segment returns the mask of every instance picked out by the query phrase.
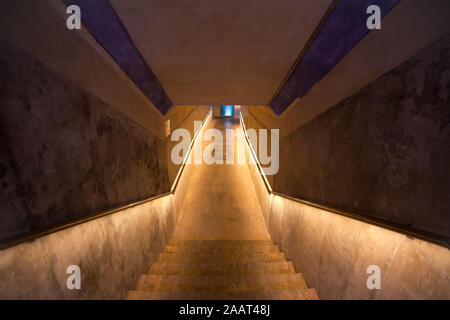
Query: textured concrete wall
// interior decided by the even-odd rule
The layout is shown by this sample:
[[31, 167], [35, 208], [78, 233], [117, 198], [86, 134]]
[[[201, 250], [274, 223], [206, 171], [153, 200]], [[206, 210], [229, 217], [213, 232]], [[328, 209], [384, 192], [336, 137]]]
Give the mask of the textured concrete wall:
[[[258, 145], [252, 145], [253, 149], [257, 154], [258, 158], [260, 153], [259, 146], [260, 141], [259, 137], [259, 130], [267, 130], [267, 144], [268, 142], [267, 151], [270, 156], [271, 154], [271, 130], [269, 129], [248, 111], [253, 108], [250, 106], [245, 106], [241, 108], [241, 113], [246, 129], [255, 129], [258, 136]], [[265, 175], [271, 185], [273, 185], [275, 175]], [[259, 164], [264, 168], [268, 168], [270, 165]]]
[[[0, 250], [0, 299], [124, 299], [129, 290], [135, 289], [139, 276], [147, 271], [151, 263], [155, 261], [171, 236], [179, 218], [180, 208], [188, 188], [192, 169], [192, 165], [186, 165], [174, 194], [166, 195], [142, 204], [69, 228], [5, 250]], [[81, 270], [81, 290], [68, 290], [65, 283], [70, 275], [65, 272], [69, 265], [78, 265]], [[195, 142], [200, 144], [200, 138]]]
[[173, 105], [170, 99], [159, 81], [148, 64], [144, 59], [130, 37], [129, 33], [108, 0], [98, 0], [94, 1], [86, 0], [63, 0], [67, 6], [77, 5], [82, 12], [81, 19], [84, 27], [88, 28], [90, 33], [96, 40], [111, 56], [132, 81], [151, 102], [154, 106], [158, 108], [162, 114], [166, 114]]
[[[450, 299], [450, 251], [446, 248], [362, 222], [319, 209], [275, 195], [270, 195], [256, 166], [249, 162], [249, 149], [247, 148], [246, 157], [251, 177], [267, 228], [271, 237], [280, 247], [294, 264], [297, 271], [302, 273], [309, 287], [316, 288], [320, 299]], [[369, 290], [366, 284], [369, 275], [366, 269], [371, 265], [377, 265], [381, 271], [381, 289]]]
[[[191, 139], [193, 139], [195, 133], [194, 128], [195, 121], [203, 121], [206, 115], [210, 111], [210, 106], [173, 106], [166, 116], [170, 121], [171, 128], [171, 132], [177, 129], [183, 129], [188, 130], [191, 136]], [[182, 141], [172, 141], [170, 137], [168, 137], [167, 146], [167, 156], [168, 170], [169, 180], [172, 185], [178, 172], [181, 164], [172, 163], [171, 154], [172, 148], [176, 145]]]
[[276, 116], [269, 107], [251, 107], [250, 112], [268, 128], [280, 128], [280, 135], [285, 136], [334, 106], [339, 102], [357, 92], [381, 76], [399, 65], [407, 59], [450, 33], [450, 25], [447, 20], [450, 15], [450, 2], [446, 0], [435, 0], [431, 3], [427, 0], [409, 0], [399, 2], [382, 21], [382, 29], [370, 33], [355, 46], [336, 66], [301, 99], [296, 99], [281, 116]]
[[355, 45], [371, 32], [367, 25], [365, 20], [361, 15], [372, 5], [376, 5], [379, 9], [380, 19], [382, 19], [398, 4], [399, 0], [361, 0], [357, 1], [337, 1], [321, 25], [317, 33], [313, 36], [309, 45], [298, 62], [294, 67], [279, 91], [270, 103], [270, 106], [278, 116], [296, 99], [304, 97], [316, 83], [320, 81]]
[[[124, 299], [128, 291], [134, 289], [141, 274], [146, 272], [152, 262], [154, 262], [171, 235], [175, 224], [175, 217], [171, 206], [172, 196], [165, 196], [158, 199], [48, 235], [31, 242], [0, 251], [0, 299]], [[81, 270], [81, 290], [67, 290], [66, 282], [69, 276], [65, 271], [69, 265], [78, 265]]]
[[0, 203], [2, 210], [0, 217], [0, 237], [3, 238], [128, 202], [138, 200], [169, 190], [165, 142], [97, 98], [73, 84], [30, 56], [10, 47], [6, 42], [0, 42], [0, 73], [2, 85], [0, 89], [0, 150], [0, 172], [1, 188]]
[[313, 120], [280, 140], [280, 170], [274, 181], [274, 190], [293, 196], [355, 211], [365, 212], [369, 215], [450, 237], [450, 125], [450, 102], [449, 98], [450, 82], [450, 36], [447, 36], [425, 50], [407, 60], [396, 68]]
[[[278, 196], [272, 196], [270, 218], [267, 223], [271, 237], [285, 253], [288, 259], [293, 261], [296, 270], [303, 273], [308, 286], [316, 289], [320, 299], [450, 299], [450, 251], [446, 248], [384, 229], [352, 219], [301, 204]], [[372, 273], [368, 274], [366, 269], [371, 265], [377, 265], [381, 272], [381, 289], [368, 290], [365, 282]]]
[[[175, 129], [179, 127], [185, 119], [189, 117], [189, 115], [198, 107], [196, 106], [184, 106], [176, 105], [178, 106], [173, 106], [169, 111], [166, 116], [166, 120], [170, 120], [170, 124], [171, 132]], [[202, 120], [204, 119], [199, 119]]]
[[252, 180], [254, 189], [260, 208], [267, 230], [269, 231], [268, 224], [270, 220], [270, 215], [271, 205], [272, 199], [268, 190], [265, 184], [262, 176], [256, 163], [253, 159], [253, 156], [250, 149], [245, 141], [246, 145], [245, 152], [246, 162], [248, 166], [251, 179]]

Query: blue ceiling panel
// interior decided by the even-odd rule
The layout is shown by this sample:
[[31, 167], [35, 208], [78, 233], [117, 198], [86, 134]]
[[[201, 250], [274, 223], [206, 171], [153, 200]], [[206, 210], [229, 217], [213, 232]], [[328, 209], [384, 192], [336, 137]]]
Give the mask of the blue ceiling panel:
[[367, 28], [366, 21], [369, 16], [366, 12], [369, 5], [378, 5], [381, 10], [381, 16], [384, 17], [400, 0], [340, 0], [335, 7], [311, 43], [311, 44], [288, 78], [279, 92], [272, 101], [270, 105], [274, 112], [279, 116], [297, 97], [301, 98], [337, 64], [353, 47], [371, 31]]

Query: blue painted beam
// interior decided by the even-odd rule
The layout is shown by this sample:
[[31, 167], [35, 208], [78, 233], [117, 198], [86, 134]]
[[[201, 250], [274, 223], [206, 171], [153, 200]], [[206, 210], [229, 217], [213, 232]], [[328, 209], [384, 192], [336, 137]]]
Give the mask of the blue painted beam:
[[[366, 12], [368, 6], [373, 5], [378, 5], [381, 10], [381, 16], [384, 17], [400, 0], [340, 0], [337, 4], [303, 56], [277, 95], [273, 100], [270, 105], [274, 112], [279, 116], [297, 97], [301, 98], [337, 64], [352, 48], [370, 32], [366, 25], [366, 21], [369, 16]], [[376, 30], [373, 32], [380, 32], [380, 30]]]
[[162, 86], [141, 54], [134, 44], [127, 30], [112, 6], [108, 0], [63, 0], [66, 5], [78, 5], [81, 10], [81, 18], [83, 23], [88, 29], [91, 34], [96, 40], [111, 56], [128, 76], [140, 89], [149, 100], [164, 114], [171, 108], [172, 103]]

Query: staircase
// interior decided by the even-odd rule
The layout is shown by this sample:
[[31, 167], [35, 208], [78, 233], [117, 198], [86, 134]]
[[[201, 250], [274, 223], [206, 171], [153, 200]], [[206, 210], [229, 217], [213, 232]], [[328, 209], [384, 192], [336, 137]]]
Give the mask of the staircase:
[[198, 299], [207, 300], [314, 300], [319, 298], [314, 289], [308, 289], [305, 281], [300, 273], [296, 273], [292, 262], [286, 260], [284, 253], [270, 240], [172, 240], [151, 266], [147, 273], [141, 276], [135, 291], [130, 291], [127, 298], [133, 300], [194, 300]]

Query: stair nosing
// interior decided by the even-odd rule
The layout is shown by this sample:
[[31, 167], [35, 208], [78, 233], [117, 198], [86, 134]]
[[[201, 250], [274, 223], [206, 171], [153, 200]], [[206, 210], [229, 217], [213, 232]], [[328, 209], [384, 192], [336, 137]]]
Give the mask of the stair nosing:
[[[223, 300], [223, 297], [220, 297], [220, 295], [224, 295], [229, 294], [230, 296], [225, 298], [228, 300], [274, 300], [266, 296], [273, 294], [284, 295], [293, 294], [301, 294], [306, 296], [304, 300], [319, 300], [317, 292], [314, 288], [307, 288], [305, 289], [284, 289], [278, 290], [256, 291], [225, 292], [197, 291], [150, 291], [134, 290], [128, 292], [127, 299], [132, 300], [137, 300], [132, 298], [129, 296], [142, 294], [143, 295], [152, 296], [150, 295], [158, 296], [169, 295], [182, 296], [182, 298], [176, 297], [170, 300], [186, 300], [186, 295], [190, 294], [197, 297], [205, 296], [201, 299], [209, 300]], [[243, 299], [241, 295], [248, 295], [246, 296], [257, 295], [264, 295], [267, 297], [265, 299], [260, 296], [256, 298], [249, 298]], [[219, 296], [220, 299], [218, 299], [213, 295]], [[297, 299], [292, 299], [289, 296], [290, 300], [299, 300]], [[187, 300], [192, 299], [190, 296]], [[168, 300], [166, 296], [164, 300]], [[163, 300], [161, 299], [153, 299], [156, 300]], [[285, 299], [277, 299], [280, 300], [287, 300]]]
[[[308, 288], [305, 279], [301, 273], [293, 273], [289, 274], [272, 274], [228, 275], [152, 275], [144, 274], [140, 277], [137, 288], [141, 291], [164, 291], [164, 287], [174, 285], [178, 283], [177, 291], [195, 291], [195, 285], [201, 286], [204, 285], [202, 291], [225, 292], [232, 292], [253, 291], [244, 288], [254, 285], [263, 287], [266, 286], [273, 291], [278, 289], [271, 288], [280, 281], [284, 281], [283, 285], [294, 286], [298, 285], [301, 288], [279, 288], [282, 289], [304, 289]], [[147, 288], [153, 284], [157, 284], [157, 287]], [[259, 288], [257, 291], [268, 291]], [[172, 291], [166, 289], [165, 291]], [[182, 282], [184, 279], [186, 282]], [[297, 281], [295, 284], [293, 281]]]

